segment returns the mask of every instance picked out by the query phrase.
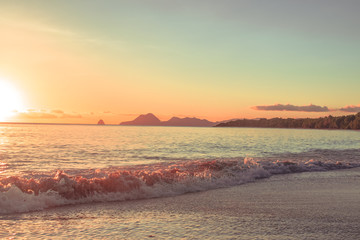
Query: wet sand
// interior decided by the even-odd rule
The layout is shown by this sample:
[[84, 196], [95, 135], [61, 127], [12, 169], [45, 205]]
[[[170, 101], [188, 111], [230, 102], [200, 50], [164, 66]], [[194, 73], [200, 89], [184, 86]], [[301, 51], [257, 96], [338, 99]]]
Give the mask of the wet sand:
[[134, 239], [249, 239], [360, 239], [360, 168], [345, 170], [281, 175], [238, 186], [182, 195], [173, 197], [110, 203], [87, 204], [54, 208], [44, 211], [0, 216], [0, 237], [29, 238], [69, 238]]

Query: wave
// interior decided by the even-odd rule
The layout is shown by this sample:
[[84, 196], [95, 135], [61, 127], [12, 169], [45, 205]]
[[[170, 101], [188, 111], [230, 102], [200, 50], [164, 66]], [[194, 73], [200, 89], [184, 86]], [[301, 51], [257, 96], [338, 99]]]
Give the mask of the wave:
[[150, 165], [122, 167], [114, 167], [105, 169], [87, 170], [58, 171], [52, 175], [40, 174], [32, 174], [28, 176], [20, 176], [0, 177], [0, 214], [6, 214], [33, 211], [59, 206], [84, 203], [118, 201], [173, 196], [191, 192], [201, 191], [237, 185], [254, 181], [261, 178], [267, 178], [274, 174], [279, 174], [314, 171], [323, 171], [359, 167], [360, 164], [353, 163], [331, 162], [310, 160], [302, 162], [288, 161], [267, 161], [250, 158], [242, 158], [240, 159], [214, 160], [197, 160], [172, 163], [162, 163]]

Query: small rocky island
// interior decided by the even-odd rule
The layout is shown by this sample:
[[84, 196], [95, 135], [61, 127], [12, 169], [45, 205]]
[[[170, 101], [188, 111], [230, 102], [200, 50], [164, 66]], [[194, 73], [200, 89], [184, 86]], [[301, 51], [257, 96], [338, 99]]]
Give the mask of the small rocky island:
[[100, 119], [97, 124], [98, 125], [105, 125], [104, 121], [101, 119]]

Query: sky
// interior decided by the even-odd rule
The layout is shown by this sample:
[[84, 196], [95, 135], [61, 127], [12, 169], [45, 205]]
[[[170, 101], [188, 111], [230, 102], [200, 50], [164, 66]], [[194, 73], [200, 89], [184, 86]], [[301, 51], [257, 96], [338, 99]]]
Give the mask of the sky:
[[164, 121], [174, 116], [205, 118], [212, 121], [217, 121], [235, 118], [307, 117], [334, 116], [353, 114], [360, 111], [360, 13], [360, 0], [305, 0], [301, 1], [279, 0], [196, 0], [128, 0], [109, 0], [105, 1], [89, 0], [66, 1], [54, 0], [10, 1], [0, 0], [0, 121], [68, 123], [95, 123], [101, 118], [108, 124], [114, 124], [133, 119], [140, 114], [153, 113]]

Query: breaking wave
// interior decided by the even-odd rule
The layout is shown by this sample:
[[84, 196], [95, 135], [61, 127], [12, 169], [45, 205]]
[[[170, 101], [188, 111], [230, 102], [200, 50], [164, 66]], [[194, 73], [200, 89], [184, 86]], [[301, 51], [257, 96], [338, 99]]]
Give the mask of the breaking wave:
[[260, 159], [242, 158], [240, 159], [214, 160], [201, 160], [171, 163], [165, 163], [149, 165], [122, 167], [115, 167], [103, 169], [89, 170], [58, 171], [52, 174], [31, 174], [27, 176], [20, 176], [0, 177], [0, 213], [5, 214], [40, 210], [58, 206], [83, 203], [118, 201], [173, 196], [181, 194], [237, 185], [253, 181], [257, 179], [269, 177], [274, 174], [281, 174], [314, 171], [323, 171], [359, 167], [360, 164], [350, 163], [318, 161], [312, 160], [302, 162], [282, 161], [264, 161]]

